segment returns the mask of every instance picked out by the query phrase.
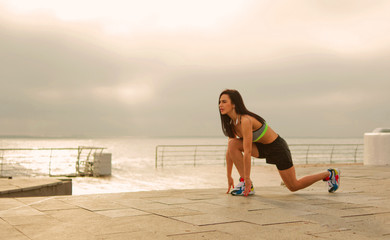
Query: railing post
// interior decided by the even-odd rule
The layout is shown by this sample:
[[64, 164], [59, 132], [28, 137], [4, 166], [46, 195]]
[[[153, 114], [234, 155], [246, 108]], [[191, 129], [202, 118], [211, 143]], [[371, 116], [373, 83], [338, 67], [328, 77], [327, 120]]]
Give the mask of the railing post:
[[50, 149], [50, 154], [49, 167], [49, 176], [51, 176], [51, 167], [52, 153], [52, 149]]
[[226, 157], [227, 151], [227, 147], [226, 145], [225, 149], [224, 153], [225, 152], [224, 162], [224, 166], [226, 166], [226, 161], [227, 161]]
[[333, 145], [332, 148], [330, 158], [330, 163], [332, 163], [333, 154], [335, 145]]
[[194, 157], [194, 168], [196, 165], [196, 160], [197, 150], [197, 146], [195, 146]]
[[357, 155], [357, 151], [359, 146], [357, 143], [355, 150], [354, 159], [354, 163], [358, 162], [356, 161]]
[[164, 154], [165, 146], [162, 147], [162, 151], [161, 164], [162, 169], [164, 165]]
[[3, 168], [4, 160], [3, 155], [4, 157], [4, 151], [1, 151], [1, 170], [0, 177], [4, 176], [3, 175]]
[[84, 171], [87, 171], [88, 176], [89, 175], [93, 174], [92, 168], [90, 162], [90, 157], [92, 153], [93, 149], [91, 148], [87, 157], [87, 160], [85, 166]]
[[309, 153], [310, 145], [308, 145], [306, 155], [306, 164], [308, 164], [308, 157]]
[[158, 151], [158, 147], [159, 147], [157, 144], [156, 148], [155, 152], [156, 150], [155, 159], [155, 168], [157, 168], [157, 163]]
[[82, 148], [81, 146], [78, 146], [78, 152], [76, 164], [76, 175], [80, 175], [80, 159]]

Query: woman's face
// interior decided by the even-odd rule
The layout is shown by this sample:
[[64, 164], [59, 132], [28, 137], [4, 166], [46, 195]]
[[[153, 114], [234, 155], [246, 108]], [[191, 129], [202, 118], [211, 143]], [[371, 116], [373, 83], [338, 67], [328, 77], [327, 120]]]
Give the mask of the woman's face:
[[219, 109], [221, 114], [224, 115], [230, 112], [234, 109], [234, 104], [232, 104], [230, 97], [226, 94], [222, 94], [219, 101]]

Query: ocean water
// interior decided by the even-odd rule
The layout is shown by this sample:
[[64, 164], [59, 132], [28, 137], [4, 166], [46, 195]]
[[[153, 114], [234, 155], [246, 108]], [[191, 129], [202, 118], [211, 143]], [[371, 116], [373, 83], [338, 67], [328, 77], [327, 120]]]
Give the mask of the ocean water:
[[[116, 138], [75, 139], [63, 138], [65, 139], [56, 138], [4, 138], [0, 139], [0, 148], [76, 148], [79, 146], [86, 146], [103, 147], [107, 149], [103, 152], [112, 153], [112, 176], [108, 177], [77, 177], [73, 178], [73, 195], [101, 193], [128, 192], [173, 189], [204, 188], [217, 188], [226, 186], [226, 171], [224, 165], [216, 166], [199, 166], [195, 167], [187, 166], [179, 166], [164, 168], [155, 168], [155, 150], [157, 145], [180, 145], [184, 144], [195, 145], [212, 145], [227, 144], [227, 138], [148, 138], [126, 137], [118, 137]], [[289, 144], [363, 144], [363, 138], [285, 138]]]

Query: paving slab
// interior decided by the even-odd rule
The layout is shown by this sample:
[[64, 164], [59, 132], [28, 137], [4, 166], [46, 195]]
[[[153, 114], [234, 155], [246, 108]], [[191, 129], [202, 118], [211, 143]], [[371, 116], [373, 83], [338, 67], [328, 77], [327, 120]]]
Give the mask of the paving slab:
[[25, 204], [15, 199], [11, 198], [0, 198], [0, 214], [4, 211], [9, 211], [9, 210], [23, 206], [25, 206]]
[[[31, 203], [28, 205], [40, 211], [57, 210], [69, 209], [73, 209], [77, 208], [77, 206], [66, 203], [60, 200], [47, 198], [48, 199], [38, 201], [36, 202]], [[18, 199], [19, 201], [21, 200], [19, 199]]]
[[214, 230], [210, 230], [212, 231], [205, 231], [190, 233], [178, 234], [168, 235], [169, 239], [176, 240], [176, 239], [185, 240], [199, 240], [206, 239], [225, 240], [232, 240], [236, 239], [235, 237], [227, 233]]
[[213, 225], [229, 223], [233, 222], [237, 222], [241, 221], [237, 218], [236, 219], [229, 217], [219, 215], [211, 214], [202, 214], [198, 215], [187, 216], [175, 217], [171, 217], [174, 219], [187, 223], [194, 225], [200, 226]]
[[124, 217], [128, 216], [132, 216], [147, 215], [151, 213], [143, 211], [142, 211], [132, 208], [127, 208], [123, 209], [107, 210], [99, 211], [95, 211], [95, 212], [104, 216], [110, 217], [113, 218]]
[[158, 215], [168, 217], [172, 217], [189, 216], [203, 214], [203, 212], [201, 211], [193, 210], [180, 207], [176, 207], [174, 208], [153, 209], [148, 211], [149, 212]]
[[12, 208], [5, 210], [0, 211], [0, 216], [1, 218], [5, 217], [9, 217], [20, 216], [26, 217], [39, 215], [43, 215], [45, 214], [38, 210], [29, 206], [20, 206], [18, 207]]
[[169, 205], [161, 203], [154, 202], [146, 200], [139, 199], [135, 200], [132, 199], [128, 200], [124, 199], [124, 200], [119, 201], [115, 201], [119, 204], [126, 207], [130, 207], [143, 211], [150, 211], [156, 209], [167, 209], [174, 208], [177, 206], [173, 205]]
[[177, 207], [193, 210], [201, 212], [208, 212], [208, 213], [216, 211], [226, 211], [226, 207], [216, 205], [211, 203], [203, 202], [195, 202], [197, 203], [185, 204], [178, 204]]
[[172, 239], [167, 237], [167, 236], [159, 234], [154, 232], [144, 231], [140, 231], [136, 232], [126, 232], [113, 234], [101, 235], [99, 239], [104, 240], [127, 240], [131, 239], [144, 240], [168, 240]]
[[[14, 198], [0, 198], [0, 238], [21, 240], [32, 239], [97, 239], [101, 240], [122, 239], [168, 239], [172, 240], [183, 239], [341, 239], [390, 239], [390, 167], [373, 167], [358, 165], [342, 166], [341, 187], [335, 194], [328, 193], [325, 183], [318, 182], [306, 189], [293, 193], [283, 186], [265, 186], [257, 187], [255, 182], [256, 195], [247, 197], [234, 196], [225, 193], [227, 189], [193, 189], [87, 195]], [[323, 170], [323, 166], [297, 167], [297, 177]], [[251, 174], [262, 174], [260, 171]]]
[[2, 217], [2, 219], [8, 223], [10, 225], [16, 226], [17, 225], [31, 225], [33, 224], [44, 225], [48, 222], [56, 222], [58, 223], [59, 221], [52, 217], [48, 215], [36, 215], [32, 216], [28, 216], [30, 217], [22, 216], [10, 216]]

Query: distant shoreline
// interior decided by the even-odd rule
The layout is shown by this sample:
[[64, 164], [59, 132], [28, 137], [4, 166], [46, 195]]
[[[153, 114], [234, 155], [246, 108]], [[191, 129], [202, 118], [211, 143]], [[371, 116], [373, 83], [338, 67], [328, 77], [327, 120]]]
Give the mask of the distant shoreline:
[[[81, 136], [83, 135], [75, 136], [41, 136], [21, 135], [0, 135], [0, 139], [96, 139], [119, 138], [139, 138], [146, 139], [150, 138], [159, 139], [164, 139], [164, 138], [168, 139], [179, 138], [177, 139], [184, 138], [224, 138], [226, 137], [222, 135], [220, 136]], [[363, 138], [363, 134], [362, 136], [348, 136], [332, 137], [310, 136], [283, 136], [284, 138], [291, 139], [352, 139]]]

